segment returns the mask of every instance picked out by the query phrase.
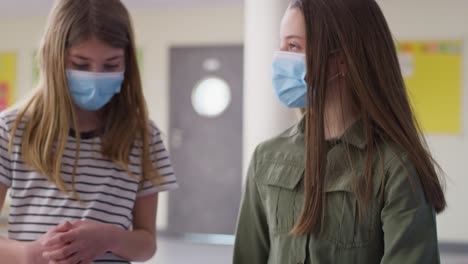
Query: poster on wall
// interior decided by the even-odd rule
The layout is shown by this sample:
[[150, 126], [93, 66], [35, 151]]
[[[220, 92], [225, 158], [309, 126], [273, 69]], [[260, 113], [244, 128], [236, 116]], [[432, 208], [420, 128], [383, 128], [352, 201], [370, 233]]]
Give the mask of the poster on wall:
[[423, 132], [433, 134], [461, 134], [463, 125], [462, 123], [463, 57], [463, 41], [453, 40], [442, 41], [400, 42], [397, 45], [401, 67], [412, 105]]
[[14, 103], [14, 99], [16, 88], [16, 63], [17, 58], [15, 53], [0, 53], [0, 111], [3, 111]]

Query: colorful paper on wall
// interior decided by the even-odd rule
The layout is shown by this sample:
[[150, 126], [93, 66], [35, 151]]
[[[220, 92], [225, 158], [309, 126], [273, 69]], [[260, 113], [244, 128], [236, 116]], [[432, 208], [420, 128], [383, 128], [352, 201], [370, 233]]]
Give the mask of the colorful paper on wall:
[[143, 50], [142, 48], [138, 48], [137, 51], [137, 57], [140, 73], [140, 74], [144, 74], [143, 73], [144, 57]]
[[34, 51], [32, 57], [33, 55], [33, 63], [32, 80], [32, 87], [34, 87], [38, 84], [39, 78], [39, 67], [37, 57], [37, 51]]
[[426, 133], [453, 134], [459, 134], [462, 130], [462, 90], [463, 68], [463, 41], [435, 41], [433, 42], [399, 42], [398, 48], [401, 67], [412, 105], [422, 129]]
[[13, 104], [15, 99], [16, 83], [16, 72], [17, 64], [16, 66], [17, 61], [16, 54], [12, 53], [0, 53], [0, 111], [4, 110]]

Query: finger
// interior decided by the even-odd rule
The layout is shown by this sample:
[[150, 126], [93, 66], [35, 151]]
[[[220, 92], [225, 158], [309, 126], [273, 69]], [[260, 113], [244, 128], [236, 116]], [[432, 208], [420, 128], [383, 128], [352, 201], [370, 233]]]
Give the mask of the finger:
[[43, 252], [50, 252], [58, 250], [64, 246], [65, 245], [54, 245], [56, 246], [51, 246], [47, 247], [43, 246], [42, 251]]
[[52, 232], [66, 232], [73, 228], [73, 226], [69, 221], [65, 221], [67, 222], [61, 224], [57, 226], [51, 230], [49, 231]]
[[90, 264], [94, 263], [93, 261], [98, 257], [94, 255], [90, 250], [84, 250], [87, 247], [83, 246], [83, 250], [82, 250], [79, 251], [80, 257], [78, 264]]
[[95, 258], [88, 258], [83, 260], [79, 263], [82, 264], [92, 264]]
[[53, 251], [47, 251], [42, 254], [43, 257], [51, 261], [59, 261], [68, 259], [70, 256], [75, 255], [78, 251], [79, 253], [79, 249], [75, 244], [71, 244], [66, 246], [65, 246]]
[[85, 219], [83, 220], [81, 220], [73, 221], [72, 224], [74, 227], [77, 227], [85, 225], [92, 223], [99, 223], [99, 222], [91, 220]]
[[72, 242], [76, 239], [77, 235], [77, 232], [74, 230], [73, 230], [66, 232], [57, 234], [46, 240], [42, 242], [42, 245], [46, 247], [53, 247], [59, 245], [65, 245]]
[[82, 256], [78, 253], [71, 256], [67, 259], [65, 260], [57, 261], [56, 264], [76, 264], [81, 263]]
[[81, 226], [84, 222], [83, 220], [77, 220], [72, 222], [71, 221], [71, 225], [75, 227]]

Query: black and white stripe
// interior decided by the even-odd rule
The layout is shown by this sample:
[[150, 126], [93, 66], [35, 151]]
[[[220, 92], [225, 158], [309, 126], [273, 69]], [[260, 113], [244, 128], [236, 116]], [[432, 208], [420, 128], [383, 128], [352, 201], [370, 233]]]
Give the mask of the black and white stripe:
[[[11, 200], [9, 216], [9, 238], [20, 241], [34, 241], [53, 227], [67, 220], [82, 220], [87, 219], [115, 225], [127, 230], [132, 228], [132, 211], [137, 198], [177, 188], [177, 184], [171, 164], [169, 154], [165, 147], [158, 129], [152, 124], [153, 137], [150, 146], [150, 156], [161, 177], [156, 186], [148, 181], [140, 183], [138, 179], [142, 175], [141, 166], [141, 152], [142, 148], [136, 145], [131, 149], [129, 169], [135, 178], [130, 175], [122, 168], [101, 154], [101, 142], [99, 137], [81, 140], [78, 163], [76, 169], [75, 186], [81, 202], [74, 199], [71, 194], [67, 195], [60, 191], [56, 185], [51, 183], [43, 176], [25, 164], [21, 157], [21, 139], [25, 123], [21, 123], [15, 134], [12, 154], [8, 152], [11, 129], [16, 117], [16, 111], [0, 113], [0, 183], [9, 187]], [[62, 162], [62, 178], [68, 189], [71, 191], [72, 175], [75, 159], [76, 140], [71, 135], [68, 140]], [[129, 263], [109, 253], [94, 261], [96, 263]]]

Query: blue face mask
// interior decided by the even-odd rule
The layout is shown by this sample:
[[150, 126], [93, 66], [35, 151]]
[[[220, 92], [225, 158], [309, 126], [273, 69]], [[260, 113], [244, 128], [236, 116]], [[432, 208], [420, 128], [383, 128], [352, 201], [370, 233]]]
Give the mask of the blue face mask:
[[66, 70], [68, 83], [74, 103], [83, 110], [92, 111], [97, 111], [104, 107], [112, 99], [114, 95], [120, 93], [121, 87], [124, 80], [124, 72], [108, 73], [104, 73], [88, 72], [72, 70]]
[[306, 70], [305, 55], [297, 53], [279, 51], [274, 53], [273, 66], [273, 86], [276, 94], [281, 102], [290, 108], [306, 108], [307, 104], [307, 85], [305, 80]]

